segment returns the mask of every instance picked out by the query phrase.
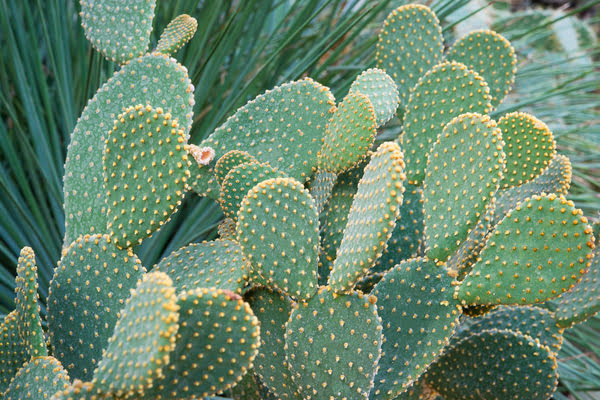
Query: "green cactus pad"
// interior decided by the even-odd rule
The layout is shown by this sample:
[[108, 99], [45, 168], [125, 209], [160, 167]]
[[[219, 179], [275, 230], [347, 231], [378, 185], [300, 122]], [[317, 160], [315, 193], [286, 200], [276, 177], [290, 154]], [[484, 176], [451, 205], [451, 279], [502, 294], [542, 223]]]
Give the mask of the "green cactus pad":
[[[237, 400], [266, 400], [262, 394], [262, 390], [256, 380], [254, 372], [252, 370], [242, 377], [242, 378], [235, 386], [231, 388], [230, 392], [232, 399]], [[271, 399], [267, 397], [267, 399]]]
[[374, 288], [373, 293], [377, 298], [377, 311], [382, 320], [384, 339], [382, 347], [382, 355], [370, 399], [393, 399], [419, 378], [440, 354], [449, 341], [459, 323], [461, 308], [458, 301], [454, 299], [453, 280], [444, 267], [438, 267], [435, 262], [422, 258], [404, 261], [388, 272]]
[[249, 191], [260, 182], [273, 178], [287, 178], [286, 174], [273, 168], [267, 163], [262, 163], [252, 162], [238, 165], [231, 169], [223, 180], [220, 193], [219, 202], [224, 213], [228, 218], [236, 219], [242, 201]]
[[339, 175], [331, 193], [328, 205], [325, 209], [321, 218], [321, 252], [319, 260], [319, 281], [321, 285], [326, 285], [338, 249], [341, 243], [348, 220], [348, 215], [358, 187], [358, 183], [363, 175], [364, 169], [368, 161], [368, 159], [357, 166]]
[[408, 101], [410, 90], [416, 85], [418, 80], [429, 70], [442, 61], [444, 45], [441, 26], [437, 17], [428, 7], [421, 5], [404, 5], [393, 11], [386, 19], [379, 35], [376, 56], [377, 66], [386, 72], [396, 82], [400, 100], [399, 115], [404, 112], [404, 108]]
[[504, 154], [502, 150], [502, 135], [495, 122], [488, 117], [479, 114], [467, 113], [455, 118], [447, 124], [430, 151], [423, 187], [424, 194], [425, 234], [426, 254], [430, 259], [446, 260], [463, 242], [485, 212], [486, 206], [495, 195], [502, 177]]
[[534, 195], [539, 195], [543, 193], [554, 193], [560, 195], [567, 195], [571, 183], [572, 171], [570, 160], [565, 156], [556, 154], [548, 166], [543, 170], [541, 174], [532, 180], [521, 185], [508, 188], [499, 192], [496, 203], [496, 211], [494, 217], [495, 223], [499, 222], [505, 215], [519, 203]]
[[491, 109], [489, 89], [486, 83], [479, 74], [468, 69], [464, 64], [453, 62], [444, 62], [437, 65], [423, 76], [411, 92], [404, 117], [404, 131], [400, 138], [401, 146], [405, 155], [407, 167], [407, 176], [409, 183], [420, 185], [425, 176], [425, 170], [429, 153], [434, 143], [446, 124], [459, 115], [466, 113], [474, 113], [487, 114]]
[[12, 379], [20, 368], [31, 358], [30, 353], [30, 347], [20, 336], [18, 330], [18, 317], [17, 310], [14, 310], [5, 316], [0, 326], [0, 394], [4, 393], [8, 387]]
[[317, 278], [319, 235], [318, 218], [312, 197], [299, 181], [289, 178], [274, 178], [262, 182], [250, 190], [242, 202], [238, 215], [238, 240], [244, 253], [260, 275], [265, 279], [270, 286], [275, 286], [287, 294], [299, 298], [309, 298], [317, 291]]
[[352, 84], [350, 89], [350, 93], [361, 93], [367, 96], [371, 103], [374, 109], [376, 118], [376, 126], [379, 127], [383, 125], [393, 118], [399, 105], [398, 89], [393, 79], [381, 69], [372, 68], [362, 72], [355, 80]]
[[475, 304], [489, 305], [496, 304], [531, 304], [545, 301], [555, 297], [568, 290], [579, 280], [590, 264], [592, 255], [593, 241], [592, 230], [582, 212], [574, 207], [573, 203], [561, 196], [545, 195], [535, 196], [522, 202], [499, 223], [492, 232], [477, 262], [457, 290], [457, 295], [466, 305]]
[[310, 185], [310, 193], [314, 200], [318, 215], [320, 216], [326, 207], [337, 179], [337, 175], [334, 173], [323, 171], [319, 171]]
[[167, 222], [180, 204], [185, 194], [186, 182], [190, 174], [188, 168], [190, 164], [188, 157], [185, 133], [169, 113], [165, 113], [161, 108], [138, 105], [127, 109], [118, 118], [106, 141], [103, 160], [108, 222], [107, 228], [118, 247], [129, 247], [140, 243]]
[[114, 122], [124, 109], [134, 104], [149, 104], [159, 107], [172, 114], [186, 132], [191, 128], [194, 100], [193, 94], [194, 89], [187, 75], [187, 70], [173, 59], [159, 54], [153, 54], [131, 61], [120, 69], [96, 94], [89, 102], [81, 115], [71, 136], [65, 163], [64, 189], [65, 203], [65, 231], [64, 248], [81, 235], [92, 233], [105, 233], [108, 221], [106, 213], [105, 194], [103, 186], [103, 151], [109, 131], [113, 128]]
[[296, 304], [286, 326], [286, 354], [293, 373], [293, 377], [304, 400], [317, 399], [366, 399], [372, 387], [383, 340], [381, 321], [377, 313], [375, 296], [366, 296], [359, 292], [347, 294], [337, 294], [329, 287], [319, 288], [318, 294], [308, 301]]
[[473, 333], [478, 333], [487, 330], [497, 329], [498, 330], [508, 330], [522, 334], [538, 340], [541, 345], [547, 347], [555, 353], [559, 351], [563, 342], [562, 329], [555, 326], [554, 321], [554, 317], [550, 311], [534, 306], [500, 306], [485, 314], [470, 321], [470, 327], [456, 336], [460, 338], [469, 336]]
[[124, 3], [118, 0], [80, 0], [81, 10], [80, 14], [86, 37], [98, 51], [111, 61], [123, 64], [130, 60], [142, 56], [146, 51], [149, 44], [156, 0], [134, 0]]
[[41, 323], [38, 291], [37, 270], [34, 251], [29, 247], [24, 247], [21, 251], [17, 266], [16, 291], [16, 306], [18, 318], [18, 326], [19, 333], [29, 348], [29, 352], [32, 357], [47, 355], [47, 350]]
[[200, 399], [220, 392], [229, 388], [241, 380], [251, 367], [260, 345], [260, 334], [259, 321], [254, 315], [249, 305], [243, 301], [241, 297], [228, 290], [197, 288], [179, 294], [177, 302], [179, 306], [179, 329], [177, 333], [176, 346], [170, 357], [170, 364], [163, 370], [164, 376], [154, 380], [152, 388], [144, 391], [144, 399], [166, 400], [171, 399], [189, 400]]
[[375, 286], [383, 277], [385, 273], [379, 272], [371, 272], [367, 275], [366, 275], [357, 282], [354, 289], [360, 291], [365, 294], [370, 294]]
[[495, 32], [490, 30], [477, 30], [471, 32], [463, 37], [458, 41], [448, 50], [447, 59], [462, 63], [472, 70], [477, 72], [488, 84], [492, 98], [491, 103], [492, 107], [497, 107], [503, 100], [510, 90], [515, 78], [517, 59], [515, 52], [509, 41], [502, 36]]
[[130, 249], [124, 250], [119, 249], [108, 235], [86, 235], [79, 238], [65, 250], [57, 267], [50, 285], [47, 305], [48, 317], [48, 330], [53, 354], [65, 367], [73, 378], [84, 380], [91, 380], [93, 371], [102, 357], [102, 351], [107, 345], [109, 339], [112, 335], [119, 313], [144, 270], [140, 261]]
[[171, 279], [178, 293], [199, 287], [208, 288], [217, 288], [231, 291], [235, 293], [241, 294], [249, 272], [249, 267], [240, 247], [236, 242], [226, 239], [219, 239], [210, 242], [194, 243], [175, 251], [163, 259], [153, 270], [165, 272]]
[[174, 349], [179, 319], [177, 299], [171, 279], [163, 272], [152, 272], [143, 275], [127, 300], [114, 329], [114, 334], [109, 340], [102, 359], [94, 372], [93, 385], [103, 392], [119, 397], [141, 394], [151, 386], [155, 380], [163, 376], [163, 371], [170, 361], [170, 353]]
[[175, 53], [189, 41], [194, 35], [198, 25], [196, 19], [186, 14], [183, 14], [178, 16], [170, 22], [161, 35], [156, 47], [155, 51], [161, 53], [168, 55], [171, 55]]
[[[327, 122], [335, 107], [334, 98], [329, 89], [307, 77], [300, 80], [284, 84], [262, 94], [242, 107], [200, 145], [214, 148], [216, 159], [220, 159], [227, 152], [233, 150], [242, 150], [277, 169], [302, 182], [308, 179], [317, 165], [317, 156], [322, 144]], [[207, 168], [202, 168], [196, 177], [197, 191], [201, 194], [213, 185], [214, 179]]]
[[557, 385], [557, 364], [555, 356], [547, 347], [539, 346], [532, 338], [515, 332], [503, 330], [491, 330], [467, 337], [445, 352], [430, 368], [424, 377], [427, 384], [442, 395], [445, 400], [495, 400], [500, 399], [537, 400], [550, 398]]
[[335, 259], [329, 280], [332, 289], [337, 292], [345, 291], [351, 288], [373, 265], [382, 252], [395, 227], [402, 203], [403, 183], [405, 179], [403, 155], [398, 145], [392, 142], [386, 142], [380, 146], [365, 168], [363, 176], [358, 185], [358, 189], [348, 216], [348, 222], [344, 231], [344, 235]]
[[216, 163], [214, 167], [214, 174], [217, 182], [219, 186], [223, 184], [223, 181], [231, 169], [241, 164], [248, 163], [258, 163], [257, 159], [244, 151], [236, 150], [231, 150], [222, 156]]
[[537, 177], [549, 165], [555, 154], [556, 145], [552, 134], [548, 127], [542, 121], [531, 115], [519, 111], [502, 116], [498, 121], [498, 127], [502, 129], [502, 136], [505, 143], [504, 148], [506, 155], [506, 161], [503, 179], [501, 183], [501, 188], [506, 188], [520, 185]]
[[389, 270], [402, 261], [415, 257], [421, 252], [423, 243], [424, 227], [423, 198], [423, 189], [409, 184], [405, 184], [405, 190], [403, 196], [403, 202], [400, 208], [400, 214], [395, 227], [384, 251], [371, 270], [375, 272], [384, 272]]
[[293, 305], [291, 299], [279, 291], [264, 287], [258, 287], [248, 292], [245, 297], [261, 324], [261, 345], [260, 350], [254, 362], [255, 370], [263, 384], [279, 399], [303, 399], [298, 393], [298, 389], [292, 379], [285, 351], [285, 326], [290, 316]]
[[14, 377], [5, 393], [4, 392], [3, 400], [22, 400], [26, 399], [37, 400], [43, 400], [47, 399], [56, 393], [65, 389], [69, 386], [69, 377], [67, 372], [58, 361], [53, 357], [43, 356], [41, 357], [35, 357], [21, 368]]
[[113, 398], [107, 395], [96, 388], [94, 386], [91, 382], [83, 382], [80, 380], [75, 380], [72, 385], [71, 385], [66, 389], [56, 393], [51, 397], [51, 400], [110, 400]]
[[319, 154], [319, 169], [337, 174], [351, 168], [364, 159], [374, 142], [377, 128], [375, 110], [368, 96], [359, 92], [350, 92], [338, 106], [327, 125], [324, 143]]
[[231, 218], [225, 218], [219, 223], [217, 227], [220, 239], [227, 239], [236, 240], [237, 235], [236, 228], [236, 221]]

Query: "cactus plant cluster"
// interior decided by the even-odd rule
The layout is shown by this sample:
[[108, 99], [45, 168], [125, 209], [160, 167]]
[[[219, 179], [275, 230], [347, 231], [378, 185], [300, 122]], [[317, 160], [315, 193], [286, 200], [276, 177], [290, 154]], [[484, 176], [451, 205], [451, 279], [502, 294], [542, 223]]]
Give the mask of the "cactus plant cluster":
[[[390, 13], [380, 31], [375, 67], [359, 74], [346, 97], [337, 101], [328, 88], [308, 78], [286, 83], [251, 100], [199, 145], [188, 144], [194, 100], [186, 69], [170, 56], [194, 35], [196, 20], [183, 14], [166, 28], [155, 50], [146, 54], [155, 4], [150, 0], [137, 0], [126, 6], [113, 0], [81, 0], [83, 26], [94, 47], [123, 67], [90, 99], [72, 135], [65, 166], [66, 231], [62, 256], [52, 278], [45, 322], [40, 316], [35, 255], [25, 247], [17, 264], [16, 307], [0, 325], [0, 392], [5, 399], [201, 399], [223, 396], [235, 399], [447, 399], [549, 399], [557, 386], [557, 357], [564, 329], [585, 320], [600, 309], [593, 227], [567, 196], [571, 175], [569, 159], [558, 154], [550, 128], [532, 115], [511, 112], [495, 121], [489, 115], [503, 100], [515, 78], [516, 56], [508, 40], [488, 30], [471, 32], [446, 50], [437, 16], [422, 5], [403, 6]], [[216, 200], [226, 216], [219, 228], [220, 239], [185, 246], [153, 266], [144, 266], [134, 253], [136, 246], [165, 224], [191, 191]], [[376, 137], [391, 118], [398, 118], [404, 128], [399, 138], [376, 144]]]

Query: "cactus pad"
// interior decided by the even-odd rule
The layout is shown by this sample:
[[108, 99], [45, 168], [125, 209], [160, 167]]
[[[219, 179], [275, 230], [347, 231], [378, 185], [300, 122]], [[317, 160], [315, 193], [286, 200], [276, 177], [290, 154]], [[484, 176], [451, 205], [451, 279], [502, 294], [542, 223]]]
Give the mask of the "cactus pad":
[[169, 355], [174, 348], [179, 319], [177, 300], [171, 279], [163, 272], [153, 272], [143, 275], [127, 300], [115, 327], [113, 336], [109, 339], [107, 348], [103, 353], [103, 357], [95, 371], [92, 383], [101, 391], [119, 397], [140, 394], [153, 385], [153, 381], [163, 376], [163, 370], [169, 363]]
[[152, 388], [144, 391], [144, 398], [159, 400], [178, 399], [200, 399], [227, 389], [240, 380], [252, 365], [260, 344], [260, 332], [259, 323], [248, 304], [243, 301], [241, 297], [227, 290], [198, 288], [180, 293], [177, 300], [180, 316], [175, 349], [170, 356], [170, 364], [163, 370], [164, 376], [154, 380]]
[[87, 235], [79, 238], [66, 249], [55, 271], [50, 287], [50, 293], [48, 299], [48, 329], [53, 353], [61, 362], [73, 378], [91, 380], [93, 371], [101, 359], [102, 353], [112, 335], [119, 313], [144, 269], [139, 260], [130, 249], [124, 250], [119, 249], [108, 235]]
[[382, 335], [382, 326], [376, 310], [376, 297], [366, 296], [359, 292], [347, 294], [337, 294], [329, 287], [319, 288], [318, 294], [308, 301], [296, 304], [286, 326], [286, 354], [293, 373], [293, 378], [300, 390], [303, 399], [366, 399], [371, 389], [381, 351]]
[[375, 385], [369, 399], [393, 399], [424, 373], [429, 365], [440, 355], [458, 325], [461, 312], [459, 302], [454, 299], [453, 278], [449, 276], [445, 268], [436, 266], [435, 262], [422, 258], [404, 261], [388, 272], [374, 288], [373, 293], [377, 298], [378, 313], [382, 320], [384, 339], [378, 373], [375, 378]]
[[4, 400], [21, 400], [25, 399], [40, 400], [48, 399], [54, 394], [67, 388], [69, 384], [69, 378], [68, 374], [61, 365], [60, 362], [53, 357], [44, 356], [42, 357], [35, 357], [21, 368], [14, 377], [3, 397]]
[[155, 51], [163, 54], [172, 55], [189, 41], [194, 35], [198, 25], [196, 19], [186, 14], [183, 14], [178, 16], [170, 22], [161, 35], [156, 48]]
[[65, 163], [64, 189], [65, 203], [65, 238], [63, 247], [67, 246], [81, 235], [92, 233], [105, 233], [108, 221], [106, 214], [105, 193], [103, 186], [103, 151], [108, 134], [118, 116], [126, 108], [134, 104], [150, 104], [157, 107], [161, 107], [172, 115], [187, 132], [191, 126], [194, 101], [193, 93], [194, 89], [187, 75], [187, 70], [173, 59], [159, 54], [153, 54], [131, 61], [120, 69], [96, 94], [88, 103], [77, 123], [72, 134]]
[[532, 338], [515, 332], [503, 330], [491, 330], [467, 337], [445, 352], [430, 368], [425, 376], [425, 381], [447, 400], [500, 400], [537, 400], [550, 398], [557, 385], [557, 365], [555, 356], [547, 347], [539, 346]]
[[111, 400], [113, 397], [108, 397], [103, 393], [96, 388], [94, 386], [91, 382], [83, 382], [80, 380], [75, 380], [72, 385], [71, 385], [66, 389], [56, 393], [51, 397], [51, 400]]
[[218, 185], [222, 185], [223, 181], [231, 169], [241, 164], [253, 162], [254, 163], [258, 163], [257, 159], [244, 151], [236, 150], [231, 150], [222, 156], [216, 163], [214, 167], [214, 174]]
[[318, 218], [312, 197], [299, 181], [289, 178], [274, 178], [260, 183], [248, 192], [241, 205], [238, 215], [238, 240], [244, 253], [260, 275], [272, 286], [277, 287], [289, 295], [300, 298], [310, 298], [317, 290], [317, 276], [319, 235]]
[[124, 3], [118, 0], [80, 0], [81, 10], [80, 14], [85, 34], [94, 47], [104, 55], [109, 60], [122, 64], [130, 60], [143, 55], [148, 48], [154, 15], [156, 0], [134, 0]]
[[379, 127], [383, 125], [393, 118], [399, 105], [398, 89], [393, 79], [381, 69], [371, 68], [361, 73], [351, 85], [350, 92], [361, 93], [367, 96], [371, 103], [374, 109], [376, 118], [376, 126]]
[[503, 219], [492, 232], [477, 262], [457, 290], [457, 294], [464, 304], [531, 304], [545, 301], [555, 297], [568, 290], [579, 280], [590, 264], [591, 250], [594, 246], [592, 231], [581, 211], [575, 208], [572, 202], [561, 196], [545, 195], [535, 196], [522, 202]]
[[31, 358], [30, 353], [30, 346], [20, 337], [17, 326], [18, 324], [18, 318], [17, 311], [14, 310], [5, 316], [3, 321], [0, 325], [0, 394], [4, 393], [8, 387], [12, 379], [20, 368]]
[[319, 171], [310, 185], [310, 192], [315, 202], [315, 206], [317, 210], [317, 214], [320, 216], [325, 209], [331, 195], [334, 186], [338, 176], [334, 173], [323, 171]]
[[428, 7], [421, 5], [404, 5], [393, 11], [386, 19], [379, 35], [376, 56], [377, 66], [386, 72], [396, 82], [400, 100], [400, 113], [404, 112], [403, 108], [408, 101], [410, 91], [424, 74], [442, 60], [444, 46], [441, 26], [437, 17]]
[[503, 100], [510, 90], [515, 78], [517, 60], [515, 51], [508, 40], [494, 31], [488, 30], [478, 30], [471, 32], [463, 37], [452, 46], [448, 51], [447, 59], [462, 63], [472, 70], [477, 72], [488, 84], [492, 98], [491, 103], [492, 107], [497, 107]]
[[118, 247], [130, 247], [141, 242], [164, 224], [177, 209], [185, 194], [185, 186], [190, 173], [185, 133], [169, 113], [165, 113], [161, 108], [139, 105], [129, 108], [119, 116], [106, 141], [103, 160], [108, 220], [107, 228]]
[[254, 362], [256, 371], [261, 380], [278, 399], [298, 400], [303, 398], [298, 394], [298, 389], [292, 379], [285, 351], [285, 326], [290, 316], [293, 305], [291, 299], [284, 294], [276, 290], [261, 287], [251, 290], [245, 296], [261, 324], [261, 345], [260, 350]]
[[418, 185], [423, 181], [428, 155], [434, 143], [446, 124], [459, 115], [466, 113], [474, 113], [487, 114], [491, 109], [489, 89], [486, 83], [477, 73], [470, 70], [463, 64], [454, 62], [444, 62], [437, 65], [423, 76], [411, 92], [404, 117], [404, 131], [400, 138], [402, 148], [405, 155], [407, 166], [407, 176], [410, 183]]
[[24, 247], [21, 251], [17, 267], [16, 290], [16, 306], [18, 318], [18, 327], [20, 335], [29, 347], [29, 352], [32, 357], [47, 355], [47, 350], [41, 323], [38, 291], [37, 270], [34, 251], [29, 247]]
[[262, 393], [265, 389], [261, 388], [257, 382], [253, 369], [245, 375], [242, 378], [235, 386], [231, 388], [230, 393], [231, 397], [235, 400], [271, 400], [271, 397], [265, 397]]
[[485, 211], [487, 205], [498, 189], [503, 169], [504, 157], [501, 132], [489, 117], [478, 114], [467, 113], [455, 118], [447, 124], [430, 151], [423, 188], [424, 194], [425, 231], [426, 255], [430, 258], [444, 260], [456, 250], [475, 226]]
[[221, 239], [208, 242], [194, 243], [175, 251], [161, 260], [153, 270], [165, 272], [173, 280], [173, 284], [178, 293], [199, 287], [208, 288], [212, 287], [227, 290], [240, 294], [247, 278], [249, 266], [241, 251], [240, 247], [236, 242], [226, 239]]
[[219, 200], [222, 209], [225, 215], [230, 218], [236, 219], [242, 201], [248, 192], [259, 183], [266, 180], [279, 177], [284, 179], [288, 175], [273, 168], [267, 163], [262, 163], [252, 162], [238, 165], [231, 169], [222, 182]]
[[556, 145], [552, 134], [548, 127], [541, 121], [535, 117], [526, 113], [517, 112], [503, 115], [498, 121], [498, 127], [502, 129], [502, 136], [505, 143], [504, 148], [506, 155], [506, 161], [503, 179], [500, 186], [504, 188], [520, 185], [533, 179], [540, 174], [549, 165], [555, 154]]
[[236, 221], [231, 218], [225, 218], [218, 224], [217, 229], [219, 234], [219, 238], [226, 239], [236, 240], [237, 236], [236, 227]]
[[[329, 89], [308, 78], [281, 85], [257, 97], [241, 108], [203, 142], [200, 146], [208, 146], [214, 149], [217, 160], [230, 150], [242, 150], [277, 169], [302, 182], [308, 179], [317, 165], [317, 156], [322, 144], [327, 122], [335, 107], [334, 99]], [[210, 187], [214, 179], [206, 168], [202, 168], [197, 177], [199, 193]]]
[[348, 221], [341, 244], [337, 252], [337, 257], [334, 262], [329, 281], [333, 290], [340, 292], [350, 289], [373, 265], [382, 252], [395, 227], [402, 203], [403, 183], [405, 179], [403, 155], [398, 145], [392, 142], [386, 142], [380, 146], [365, 168], [363, 177], [361, 179], [348, 216]]
[[368, 96], [359, 92], [350, 92], [338, 106], [327, 125], [325, 140], [319, 154], [319, 169], [337, 174], [352, 167], [364, 159], [374, 142], [376, 133], [376, 117], [375, 110]]

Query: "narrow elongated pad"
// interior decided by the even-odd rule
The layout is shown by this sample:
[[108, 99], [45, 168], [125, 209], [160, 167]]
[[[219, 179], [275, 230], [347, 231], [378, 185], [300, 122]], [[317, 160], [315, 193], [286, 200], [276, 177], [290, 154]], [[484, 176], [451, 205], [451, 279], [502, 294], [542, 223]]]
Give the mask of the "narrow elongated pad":
[[260, 345], [260, 332], [259, 323], [248, 304], [243, 301], [241, 297], [227, 290], [215, 289], [197, 288], [179, 293], [177, 302], [179, 309], [179, 328], [176, 338], [176, 346], [170, 356], [170, 362], [163, 372], [164, 376], [154, 380], [152, 388], [144, 390], [144, 398], [159, 400], [177, 399], [184, 400], [201, 399], [228, 389], [241, 379], [251, 367]]
[[405, 179], [403, 155], [398, 145], [392, 142], [386, 142], [380, 146], [365, 168], [364, 174], [358, 185], [358, 189], [348, 216], [348, 222], [344, 231], [344, 235], [335, 259], [329, 280], [331, 288], [337, 292], [342, 292], [351, 288], [373, 265], [382, 252], [395, 227], [402, 203], [403, 183]]
[[237, 232], [242, 251], [259, 273], [271, 286], [275, 286], [291, 296], [305, 299], [311, 297], [317, 290], [318, 249], [319, 243], [318, 218], [312, 197], [299, 181], [289, 178], [274, 178], [262, 182], [250, 190], [242, 202], [238, 215]]
[[548, 127], [541, 121], [532, 115], [520, 112], [514, 112], [502, 116], [497, 122], [502, 131], [502, 136], [505, 143], [504, 148], [506, 155], [506, 161], [503, 179], [501, 183], [502, 189], [523, 184], [537, 177], [549, 165], [555, 154], [556, 145], [552, 134]]
[[376, 68], [372, 68], [364, 71], [359, 75], [351, 85], [350, 92], [361, 93], [367, 96], [371, 103], [374, 109], [376, 118], [376, 126], [379, 127], [388, 122], [395, 114], [399, 104], [398, 89], [393, 79], [381, 69]]
[[446, 59], [456, 61], [462, 63], [472, 70], [478, 73], [486, 82], [490, 89], [492, 107], [497, 107], [503, 100], [510, 90], [515, 78], [517, 59], [515, 51], [508, 40], [501, 35], [491, 30], [477, 30], [469, 33], [456, 42], [448, 51]]
[[473, 268], [457, 289], [457, 295], [464, 304], [480, 304], [484, 305], [497, 304], [529, 304], [541, 302], [551, 299], [570, 289], [580, 279], [590, 265], [594, 243], [591, 229], [581, 211], [575, 208], [572, 202], [561, 196], [543, 194], [523, 201], [496, 226]]
[[214, 168], [214, 174], [218, 185], [222, 185], [223, 181], [231, 169], [241, 164], [250, 162], [259, 163], [257, 159], [245, 151], [237, 150], [231, 150], [223, 155], [223, 156], [216, 161]]
[[375, 109], [366, 95], [359, 92], [350, 92], [338, 106], [328, 123], [324, 142], [319, 154], [319, 169], [337, 174], [354, 166], [367, 156], [367, 154], [374, 142], [377, 127]]
[[403, 202], [400, 208], [400, 214], [398, 218], [394, 229], [385, 249], [370, 271], [379, 272], [384, 272], [389, 270], [402, 261], [415, 257], [422, 251], [422, 247], [424, 240], [424, 222], [423, 199], [423, 189], [409, 184], [405, 184], [405, 190], [403, 196]]
[[293, 373], [293, 378], [299, 388], [303, 399], [366, 399], [372, 386], [383, 339], [381, 322], [375, 306], [376, 300], [375, 296], [365, 296], [359, 292], [338, 295], [329, 287], [322, 287], [316, 296], [308, 301], [296, 304], [286, 326], [286, 354]]
[[118, 0], [80, 0], [81, 10], [80, 14], [85, 34], [94, 47], [104, 55], [109, 60], [122, 64], [145, 53], [149, 44], [156, 0], [132, 0], [125, 3]]
[[155, 380], [163, 376], [163, 369], [169, 364], [171, 351], [175, 348], [175, 343], [179, 318], [176, 294], [170, 278], [162, 272], [152, 272], [143, 275], [127, 300], [115, 327], [113, 336], [109, 339], [107, 348], [103, 353], [103, 357], [93, 374], [93, 383], [99, 390], [118, 397], [139, 394], [150, 388]]
[[286, 174], [273, 168], [267, 163], [251, 162], [237, 165], [230, 170], [222, 182], [220, 193], [219, 202], [224, 213], [228, 218], [236, 219], [242, 201], [248, 192], [259, 183], [266, 180], [279, 177], [284, 178], [288, 176]]
[[501, 131], [497, 128], [496, 123], [487, 116], [473, 113], [467, 113], [455, 118], [446, 125], [434, 144], [429, 155], [424, 182], [424, 212], [426, 255], [430, 258], [444, 261], [459, 247], [485, 212], [486, 206], [494, 196], [500, 184], [504, 162]]
[[186, 139], [184, 131], [169, 113], [165, 113], [161, 108], [138, 105], [129, 108], [117, 118], [113, 129], [106, 140], [103, 161], [108, 220], [107, 229], [111, 236], [119, 247], [129, 247], [140, 243], [167, 222], [180, 204], [185, 194], [186, 182], [190, 175]]
[[29, 353], [34, 357], [47, 355], [47, 350], [41, 323], [39, 301], [37, 275], [37, 269], [34, 251], [29, 247], [24, 247], [21, 251], [17, 266], [16, 291], [16, 307], [18, 315], [18, 327], [20, 335], [29, 347]]
[[189, 41], [194, 35], [198, 26], [196, 19], [186, 14], [183, 14], [178, 16], [169, 23], [161, 35], [156, 47], [155, 51], [163, 54], [172, 55]]
[[[335, 107], [333, 96], [328, 88], [308, 78], [286, 83], [262, 94], [242, 107], [221, 126], [199, 145], [214, 148], [216, 160], [232, 149], [245, 151], [262, 162], [267, 162], [273, 167], [302, 182], [308, 179], [317, 165], [317, 155], [321, 148], [327, 122]], [[202, 168], [196, 177], [199, 192], [210, 186], [214, 179], [207, 168]]]
[[17, 311], [14, 310], [5, 316], [0, 326], [0, 393], [4, 393], [8, 387], [12, 379], [20, 368], [31, 358], [30, 351], [30, 346], [27, 345], [26, 341], [22, 339], [18, 331], [18, 318]]
[[554, 353], [547, 347], [538, 345], [531, 337], [507, 330], [488, 330], [464, 339], [448, 350], [431, 366], [425, 376], [425, 381], [447, 400], [494, 400], [498, 399], [515, 400], [537, 400], [550, 398], [557, 385], [557, 363]]
[[162, 259], [153, 270], [165, 272], [172, 280], [178, 293], [200, 287], [205, 288], [216, 288], [230, 291], [241, 294], [249, 272], [249, 264], [243, 255], [240, 247], [235, 241], [227, 239], [219, 239], [213, 241], [191, 244], [173, 252], [168, 256]]
[[419, 378], [440, 354], [449, 341], [459, 323], [461, 309], [458, 301], [454, 299], [453, 280], [444, 267], [438, 267], [435, 262], [424, 258], [417, 258], [402, 262], [384, 275], [381, 281], [374, 288], [373, 295], [377, 297], [377, 311], [382, 320], [384, 339], [378, 372], [375, 378], [375, 385], [369, 399], [393, 399]]
[[407, 167], [407, 176], [409, 183], [420, 185], [425, 176], [425, 170], [429, 153], [434, 143], [446, 124], [459, 115], [466, 113], [474, 113], [487, 114], [491, 109], [489, 89], [486, 83], [479, 74], [470, 70], [463, 64], [452, 61], [439, 64], [425, 74], [411, 92], [404, 116], [404, 131], [400, 138], [400, 143], [405, 155]]
[[173, 119], [177, 119], [180, 127], [187, 133], [191, 127], [194, 101], [194, 88], [188, 76], [186, 68], [173, 59], [161, 54], [152, 54], [133, 60], [125, 65], [108, 80], [88, 103], [77, 123], [71, 137], [66, 156], [64, 181], [65, 237], [63, 247], [67, 246], [81, 235], [99, 233], [105, 233], [108, 221], [103, 183], [103, 151], [108, 133], [114, 127], [114, 122], [124, 109], [135, 104], [150, 104], [156, 107], [162, 107], [165, 112], [171, 113]]
[[64, 251], [56, 269], [50, 286], [47, 304], [48, 318], [48, 330], [53, 354], [63, 365], [73, 378], [88, 381], [92, 379], [94, 370], [102, 357], [102, 352], [106, 347], [119, 317], [119, 313], [144, 270], [139, 260], [130, 249], [119, 249], [108, 235], [86, 235], [77, 239]]
[[285, 352], [285, 326], [291, 314], [293, 303], [289, 297], [279, 291], [265, 287], [259, 287], [251, 290], [245, 296], [261, 325], [261, 346], [254, 362], [256, 372], [259, 376], [261, 381], [277, 398], [282, 399], [299, 400], [303, 398], [298, 394], [298, 389], [292, 378]]
[[45, 356], [40, 357], [35, 357], [21, 368], [17, 373], [11, 382], [3, 397], [6, 400], [21, 400], [25, 399], [38, 400], [45, 400], [54, 394], [67, 388], [69, 384], [69, 377], [67, 372], [62, 366], [58, 360], [53, 357]]
[[376, 57], [377, 66], [386, 72], [397, 83], [400, 101], [399, 114], [404, 113], [404, 108], [408, 101], [410, 91], [424, 74], [442, 60], [444, 46], [441, 26], [437, 17], [429, 8], [423, 5], [416, 5], [412, 4], [399, 7], [390, 13], [386, 19], [378, 39]]
[[310, 185], [310, 193], [314, 200], [318, 215], [320, 216], [325, 209], [328, 202], [337, 179], [337, 175], [334, 173], [323, 171], [319, 171]]

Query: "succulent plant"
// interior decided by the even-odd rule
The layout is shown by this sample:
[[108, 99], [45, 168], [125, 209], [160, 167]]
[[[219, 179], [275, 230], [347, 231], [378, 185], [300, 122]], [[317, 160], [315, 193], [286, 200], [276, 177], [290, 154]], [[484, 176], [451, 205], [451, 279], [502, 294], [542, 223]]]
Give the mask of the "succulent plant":
[[[308, 78], [286, 83], [251, 100], [201, 143], [189, 144], [194, 90], [184, 67], [170, 56], [192, 38], [197, 22], [187, 15], [178, 16], [165, 30], [155, 50], [146, 54], [155, 2], [138, 1], [126, 6], [112, 0], [82, 1], [82, 22], [95, 48], [123, 65], [89, 102], [73, 133], [65, 166], [66, 233], [62, 256], [51, 282], [46, 322], [40, 316], [35, 255], [24, 247], [17, 268], [16, 308], [0, 324], [0, 391], [6, 399], [216, 399], [345, 399], [549, 399], [557, 386], [557, 355], [564, 330], [600, 311], [594, 232], [587, 219], [567, 197], [571, 176], [570, 160], [558, 154], [550, 128], [530, 114], [510, 113], [494, 121], [488, 114], [502, 102], [514, 79], [516, 59], [508, 40], [491, 31], [474, 31], [445, 51], [438, 18], [426, 6], [403, 5], [388, 16], [378, 38], [376, 66], [359, 74], [345, 97], [337, 102], [328, 88]], [[220, 239], [184, 246], [152, 266], [143, 266], [134, 249], [169, 220], [186, 196], [196, 193], [219, 202], [225, 217], [219, 227]], [[387, 122], [396, 117], [404, 129], [396, 140], [375, 140]]]

